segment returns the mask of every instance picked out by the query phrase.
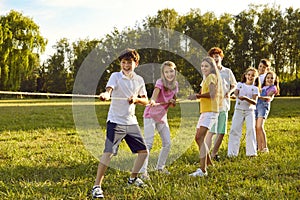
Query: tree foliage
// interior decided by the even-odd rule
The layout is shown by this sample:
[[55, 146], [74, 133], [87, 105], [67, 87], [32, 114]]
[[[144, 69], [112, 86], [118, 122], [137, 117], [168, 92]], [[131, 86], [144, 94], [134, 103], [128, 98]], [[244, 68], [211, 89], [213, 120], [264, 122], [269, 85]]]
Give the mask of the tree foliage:
[[[38, 91], [59, 92], [71, 92], [78, 72], [82, 65], [88, 65], [84, 62], [91, 52], [97, 56], [98, 65], [91, 66], [93, 72], [99, 73], [96, 68], [103, 65], [102, 74], [99, 80], [98, 89], [103, 89], [111, 73], [120, 70], [118, 60], [110, 60], [117, 57], [118, 52], [128, 47], [134, 48], [143, 47], [138, 49], [142, 59], [140, 64], [149, 64], [148, 71], [142, 75], [148, 80], [158, 79], [152, 74], [159, 74], [154, 63], [161, 63], [166, 60], [171, 60], [175, 62], [179, 71], [188, 81], [194, 90], [198, 90], [202, 77], [199, 71], [200, 60], [199, 55], [199, 49], [192, 48], [194, 40], [207, 51], [212, 47], [217, 46], [223, 49], [225, 54], [223, 64], [232, 69], [238, 81], [247, 67], [252, 66], [256, 68], [261, 58], [269, 58], [272, 63], [272, 68], [280, 78], [283, 87], [298, 88], [295, 84], [299, 84], [300, 50], [300, 17], [299, 8], [295, 9], [291, 7], [282, 12], [279, 6], [259, 5], [249, 5], [249, 9], [245, 10], [234, 16], [230, 14], [225, 13], [218, 17], [212, 12], [201, 13], [201, 9], [193, 9], [181, 16], [173, 9], [167, 9], [159, 10], [156, 15], [147, 17], [133, 28], [127, 27], [123, 30], [113, 29], [111, 33], [100, 39], [88, 40], [79, 40], [70, 44], [67, 38], [62, 39], [53, 47], [56, 52], [39, 67], [38, 59], [46, 44], [46, 40], [39, 35], [38, 26], [31, 20], [14, 11], [0, 18], [0, 53], [1, 57], [0, 64], [0, 89], [15, 90], [21, 89], [26, 90], [34, 88]], [[288, 90], [285, 94], [284, 89], [282, 94], [291, 95], [298, 95], [297, 90]], [[147, 89], [151, 93], [154, 84], [148, 84]], [[163, 31], [156, 33], [152, 27]], [[90, 86], [86, 85], [82, 87], [85, 91]], [[192, 63], [187, 60], [196, 61]], [[179, 37], [177, 33], [182, 33]]]
[[11, 11], [7, 16], [0, 16], [0, 30], [1, 37], [0, 44], [0, 89], [5, 90], [19, 90], [21, 86], [22, 81], [32, 78], [32, 74], [35, 69], [39, 66], [39, 56], [45, 49], [46, 44], [47, 40], [43, 38], [40, 34], [39, 30], [39, 26], [31, 19], [22, 15], [21, 13], [15, 11]]

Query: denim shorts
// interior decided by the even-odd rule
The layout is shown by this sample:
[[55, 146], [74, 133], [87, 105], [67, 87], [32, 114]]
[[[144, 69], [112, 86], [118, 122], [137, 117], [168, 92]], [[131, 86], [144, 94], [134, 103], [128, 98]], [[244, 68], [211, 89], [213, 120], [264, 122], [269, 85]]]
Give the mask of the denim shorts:
[[262, 101], [258, 101], [257, 106], [256, 104], [255, 117], [256, 119], [260, 117], [265, 118], [263, 119], [267, 119], [270, 109], [270, 102]]

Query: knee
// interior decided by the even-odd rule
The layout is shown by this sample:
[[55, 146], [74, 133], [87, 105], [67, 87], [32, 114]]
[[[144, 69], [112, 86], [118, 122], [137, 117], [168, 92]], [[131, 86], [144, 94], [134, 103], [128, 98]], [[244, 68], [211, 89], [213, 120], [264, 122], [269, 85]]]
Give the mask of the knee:
[[167, 141], [169, 142], [165, 142], [163, 145], [163, 149], [164, 148], [170, 149], [171, 147], [171, 141]]
[[146, 144], [148, 152], [152, 149], [152, 143], [148, 143], [150, 144]]
[[145, 150], [141, 150], [137, 151], [138, 155], [142, 155], [147, 156], [149, 155], [149, 150], [147, 149]]
[[100, 159], [100, 163], [103, 165], [108, 166], [113, 155], [112, 153], [106, 153], [108, 152], [104, 153]]
[[255, 127], [257, 130], [261, 130], [263, 126], [261, 125], [263, 124], [256, 124]]
[[194, 139], [196, 139], [194, 140], [198, 143], [199, 142], [201, 138], [200, 134], [196, 134]]
[[239, 136], [239, 131], [233, 129], [231, 130], [229, 135], [234, 136], [234, 137]]
[[199, 145], [200, 141], [199, 136], [196, 135], [194, 139], [197, 144]]
[[152, 137], [150, 138], [145, 138], [145, 142], [148, 149], [151, 150], [153, 144], [154, 138]]

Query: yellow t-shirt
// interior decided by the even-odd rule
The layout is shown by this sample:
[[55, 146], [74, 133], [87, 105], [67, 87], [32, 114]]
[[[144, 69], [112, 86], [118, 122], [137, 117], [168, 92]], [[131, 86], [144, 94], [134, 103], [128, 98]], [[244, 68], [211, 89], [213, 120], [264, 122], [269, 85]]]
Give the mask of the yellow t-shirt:
[[[200, 113], [209, 112], [219, 112], [219, 108], [218, 95], [214, 95], [216, 96], [213, 98], [200, 98]], [[213, 84], [217, 86], [217, 76], [214, 74], [209, 74], [204, 81], [203, 80], [201, 92], [202, 94], [210, 92], [210, 87], [209, 89], [210, 84]]]

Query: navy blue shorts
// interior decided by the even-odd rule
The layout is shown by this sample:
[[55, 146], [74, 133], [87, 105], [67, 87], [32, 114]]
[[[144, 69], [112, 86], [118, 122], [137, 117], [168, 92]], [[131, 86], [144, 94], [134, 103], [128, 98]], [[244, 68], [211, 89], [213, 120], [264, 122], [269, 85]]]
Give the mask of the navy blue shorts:
[[117, 154], [119, 145], [124, 138], [126, 142], [130, 149], [131, 149], [132, 153], [136, 153], [141, 150], [146, 150], [147, 148], [144, 140], [141, 134], [141, 131], [139, 125], [121, 125], [108, 121], [107, 124], [105, 147], [104, 152], [107, 152], [112, 153], [115, 155]]

